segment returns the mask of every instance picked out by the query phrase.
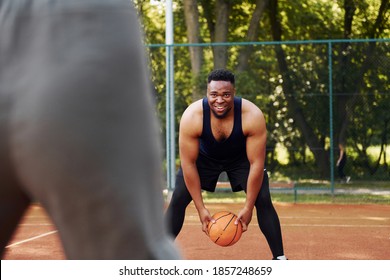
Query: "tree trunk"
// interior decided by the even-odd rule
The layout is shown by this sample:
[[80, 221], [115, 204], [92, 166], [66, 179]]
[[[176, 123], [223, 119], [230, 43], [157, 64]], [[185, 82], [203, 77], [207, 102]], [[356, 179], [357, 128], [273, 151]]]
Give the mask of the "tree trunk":
[[[353, 83], [351, 87], [351, 96], [346, 104], [346, 113], [345, 117], [342, 122], [340, 130], [340, 134], [339, 139], [344, 139], [348, 126], [348, 122], [353, 116], [354, 109], [357, 98], [360, 92], [364, 85], [364, 76], [371, 64], [371, 58], [373, 54], [376, 47], [376, 42], [370, 42], [366, 51], [365, 58], [361, 66], [359, 76], [358, 74], [357, 83]], [[386, 26], [386, 24], [388, 19], [386, 15], [389, 9], [389, 0], [382, 0], [380, 8], [377, 17], [373, 26], [371, 30], [368, 35], [368, 38], [376, 38], [378, 34], [380, 34]], [[349, 1], [351, 0], [344, 0]]]
[[[199, 13], [197, 3], [197, 1], [193, 0], [184, 0], [184, 10], [185, 20], [187, 28], [187, 38], [189, 43], [193, 44], [200, 43], [199, 17]], [[189, 48], [191, 63], [191, 71], [193, 79], [192, 80], [193, 82], [197, 81], [201, 71], [203, 55], [203, 51], [202, 47], [196, 46], [190, 46]], [[194, 83], [193, 89], [192, 96], [193, 101], [200, 99], [203, 95], [200, 88]]]
[[[228, 26], [230, 10], [230, 0], [217, 0], [215, 8], [216, 14], [215, 36], [213, 41], [217, 43], [223, 43], [227, 42], [228, 32]], [[214, 46], [213, 50], [214, 64], [214, 69], [222, 68], [226, 68], [227, 64], [227, 46]]]
[[[324, 149], [324, 147], [305, 118], [304, 114], [295, 97], [293, 86], [288, 67], [284, 51], [280, 45], [276, 45], [275, 50], [280, 71], [283, 78], [283, 90], [288, 105], [288, 111], [301, 132], [315, 158], [316, 163], [322, 177], [329, 177], [330, 173], [329, 166], [329, 158], [328, 154]], [[270, 15], [272, 36], [275, 41], [281, 41], [282, 33], [281, 25], [278, 16], [278, 0], [270, 0]]]
[[[346, 131], [348, 119], [347, 116], [347, 103], [349, 98], [350, 98], [348, 94], [351, 89], [351, 82], [349, 78], [350, 60], [350, 43], [343, 43], [342, 48], [340, 52], [340, 75], [334, 91], [336, 94], [335, 98], [336, 102], [335, 115], [337, 116], [336, 123], [335, 135], [337, 142], [345, 146], [346, 142]], [[356, 7], [353, 0], [344, 0], [344, 8], [345, 12], [344, 17], [344, 39], [349, 39], [352, 32], [352, 25]], [[341, 124], [345, 121], [344, 125]]]
[[201, 4], [203, 11], [204, 16], [206, 20], [209, 33], [210, 33], [210, 41], [213, 42], [215, 35], [215, 26], [213, 12], [214, 8], [210, 0], [199, 0], [200, 5]]
[[[246, 37], [245, 41], [250, 42], [259, 40], [258, 39], [259, 24], [263, 16], [265, 10], [270, 0], [256, 0], [256, 6], [252, 16]], [[249, 57], [253, 50], [253, 46], [249, 45], [243, 47], [239, 55], [238, 59], [238, 63], [236, 71], [238, 73], [246, 71], [248, 68], [248, 63]]]

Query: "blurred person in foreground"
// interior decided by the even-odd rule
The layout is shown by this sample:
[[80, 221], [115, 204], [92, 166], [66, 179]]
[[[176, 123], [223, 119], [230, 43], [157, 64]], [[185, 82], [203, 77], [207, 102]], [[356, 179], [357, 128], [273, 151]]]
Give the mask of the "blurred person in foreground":
[[149, 87], [148, 74], [138, 18], [130, 0], [0, 0], [0, 236], [0, 254], [4, 257], [4, 251], [21, 218], [31, 203], [38, 202], [45, 208], [58, 229], [66, 257], [70, 259], [176, 259], [181, 258], [164, 225], [161, 168], [161, 150], [155, 112]]

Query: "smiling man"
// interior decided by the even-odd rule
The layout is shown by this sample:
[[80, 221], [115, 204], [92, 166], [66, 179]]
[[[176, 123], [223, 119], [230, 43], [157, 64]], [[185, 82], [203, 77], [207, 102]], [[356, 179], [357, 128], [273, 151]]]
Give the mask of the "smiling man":
[[270, 195], [267, 172], [264, 167], [266, 147], [266, 123], [262, 112], [256, 105], [245, 99], [236, 97], [235, 80], [234, 74], [224, 69], [218, 69], [211, 72], [208, 77], [207, 97], [193, 103], [184, 112], [180, 123], [179, 140], [179, 146], [181, 165], [176, 178], [176, 186], [169, 206], [167, 210], [167, 218], [171, 232], [175, 238], [179, 233], [183, 225], [187, 206], [193, 200], [199, 216], [203, 231], [207, 234], [207, 224], [213, 221], [211, 215], [204, 203], [202, 196], [202, 190], [214, 192], [220, 174], [226, 171], [233, 192], [245, 190], [246, 200], [236, 222], [241, 221], [243, 226], [243, 231], [246, 231], [252, 217], [254, 207], [256, 207], [258, 222], [260, 228], [266, 238], [269, 245], [274, 259], [285, 259], [279, 218], [273, 206]]

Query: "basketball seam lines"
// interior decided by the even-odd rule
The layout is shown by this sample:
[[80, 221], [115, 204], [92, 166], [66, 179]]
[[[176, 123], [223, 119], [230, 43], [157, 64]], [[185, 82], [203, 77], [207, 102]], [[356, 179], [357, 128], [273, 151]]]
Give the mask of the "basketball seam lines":
[[[238, 226], [236, 226], [236, 230], [234, 235], [230, 243], [229, 242], [227, 246], [232, 245], [230, 244], [234, 241], [237, 234]], [[227, 227], [232, 221], [236, 216], [234, 214], [231, 219], [227, 225], [226, 226], [224, 230], [227, 228]]]

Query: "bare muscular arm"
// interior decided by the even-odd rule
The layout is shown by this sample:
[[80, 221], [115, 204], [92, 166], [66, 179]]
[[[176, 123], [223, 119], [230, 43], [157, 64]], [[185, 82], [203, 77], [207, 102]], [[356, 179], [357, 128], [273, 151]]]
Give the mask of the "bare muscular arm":
[[201, 221], [202, 223], [202, 230], [207, 233], [207, 225], [211, 219], [211, 216], [204, 204], [201, 192], [201, 187], [199, 175], [196, 164], [196, 162], [199, 152], [199, 138], [202, 132], [203, 119], [201, 107], [199, 108], [202, 104], [198, 102], [193, 104], [184, 112], [180, 123], [179, 138], [179, 149], [181, 162], [181, 166], [183, 170], [184, 179], [188, 190], [193, 200]]
[[238, 219], [240, 219], [243, 224], [244, 231], [246, 231], [249, 224], [252, 218], [252, 214], [256, 199], [260, 191], [264, 175], [264, 166], [266, 151], [266, 136], [267, 136], [265, 119], [260, 109], [256, 107], [253, 103], [246, 101], [243, 105], [243, 127], [244, 133], [247, 137], [246, 147], [248, 159], [250, 163], [250, 169], [248, 178], [246, 200], [243, 208], [238, 215]]

